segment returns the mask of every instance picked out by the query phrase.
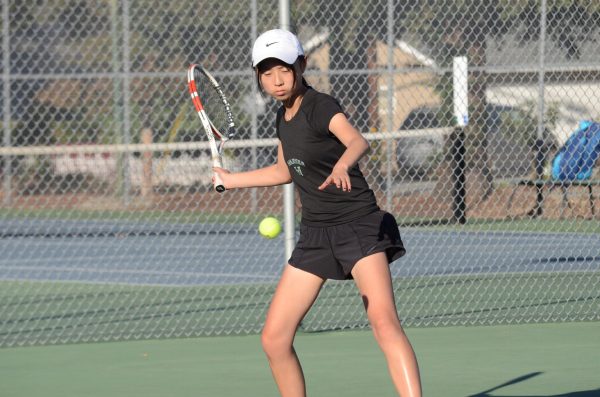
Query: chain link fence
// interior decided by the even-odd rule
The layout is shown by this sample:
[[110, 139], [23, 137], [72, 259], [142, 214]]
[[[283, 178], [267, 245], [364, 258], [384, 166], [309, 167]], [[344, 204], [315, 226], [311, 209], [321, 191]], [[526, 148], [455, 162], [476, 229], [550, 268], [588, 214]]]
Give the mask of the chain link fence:
[[[285, 258], [283, 236], [269, 241], [258, 236], [257, 224], [266, 214], [283, 218], [283, 195], [281, 187], [212, 193], [209, 153], [186, 89], [186, 67], [197, 61], [215, 73], [231, 100], [239, 134], [226, 152], [226, 166], [235, 171], [270, 165], [275, 159], [274, 115], [278, 105], [258, 93], [251, 68], [250, 52], [255, 36], [278, 25], [278, 3], [271, 1], [46, 0], [30, 2], [2, 0], [2, 147], [0, 151], [0, 346], [9, 346], [258, 332]], [[360, 164], [381, 205], [397, 217], [409, 254], [391, 265], [398, 309], [406, 326], [430, 326], [600, 320], [600, 228], [598, 220], [600, 101], [600, 6], [591, 1], [429, 1], [403, 2], [390, 0], [348, 1], [297, 0], [290, 3], [292, 28], [303, 42], [309, 63], [306, 77], [311, 85], [338, 98], [354, 124], [371, 143], [371, 152]], [[307, 331], [368, 327], [354, 283], [329, 281], [300, 328]], [[463, 56], [468, 59], [468, 125], [458, 129], [454, 112], [453, 59]], [[566, 158], [579, 162], [569, 178], [560, 173]], [[572, 150], [576, 139], [586, 150]]]

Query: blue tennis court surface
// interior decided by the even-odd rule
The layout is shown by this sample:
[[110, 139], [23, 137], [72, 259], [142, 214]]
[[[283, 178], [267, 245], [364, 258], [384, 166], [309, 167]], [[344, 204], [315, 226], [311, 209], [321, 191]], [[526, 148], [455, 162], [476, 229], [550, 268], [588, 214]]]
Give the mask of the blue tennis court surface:
[[[38, 233], [29, 235], [27, 227], [21, 225], [21, 232], [0, 239], [0, 279], [7, 280], [73, 281], [96, 283], [119, 283], [149, 285], [206, 285], [271, 282], [277, 280], [282, 266], [285, 262], [282, 236], [272, 240], [261, 238], [255, 230], [248, 229], [241, 233], [230, 233], [227, 226], [223, 226], [221, 232], [207, 233], [199, 229], [179, 230], [177, 234], [166, 232], [154, 227], [140, 226], [139, 233], [131, 230], [122, 231], [106, 222], [104, 230], [95, 223], [92, 234], [83, 224], [78, 228], [69, 228], [69, 235], [45, 235]], [[419, 229], [402, 229], [402, 236], [408, 251], [407, 255], [392, 264], [393, 276], [450, 275], [483, 273], [595, 271], [600, 270], [600, 234], [505, 232], [463, 232]]]

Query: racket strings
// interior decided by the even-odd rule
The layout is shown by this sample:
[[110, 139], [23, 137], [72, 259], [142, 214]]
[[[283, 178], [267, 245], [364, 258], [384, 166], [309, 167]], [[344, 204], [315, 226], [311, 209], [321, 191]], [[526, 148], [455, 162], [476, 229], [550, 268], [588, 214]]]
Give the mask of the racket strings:
[[194, 73], [194, 78], [199, 97], [205, 112], [216, 130], [222, 135], [226, 137], [229, 129], [229, 119], [226, 106], [223, 101], [216, 87], [214, 87], [206, 75], [196, 70]]

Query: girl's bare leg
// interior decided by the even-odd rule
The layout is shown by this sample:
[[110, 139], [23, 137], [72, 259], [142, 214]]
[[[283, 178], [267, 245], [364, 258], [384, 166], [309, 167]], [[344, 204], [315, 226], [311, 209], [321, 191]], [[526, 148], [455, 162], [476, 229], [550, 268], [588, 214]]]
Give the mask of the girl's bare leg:
[[261, 337], [262, 345], [268, 359], [272, 373], [281, 395], [285, 397], [306, 397], [305, 381], [301, 366], [293, 346], [293, 342], [298, 325], [314, 302], [325, 280], [319, 277], [291, 266], [287, 265], [284, 270], [270, 305]]
[[399, 395], [403, 397], [421, 397], [421, 385], [418, 365], [415, 354], [409, 341], [403, 330], [397, 314], [390, 271], [385, 253], [376, 253], [360, 260], [353, 269], [352, 274], [362, 296], [366, 311], [376, 340], [385, 355], [392, 380]]

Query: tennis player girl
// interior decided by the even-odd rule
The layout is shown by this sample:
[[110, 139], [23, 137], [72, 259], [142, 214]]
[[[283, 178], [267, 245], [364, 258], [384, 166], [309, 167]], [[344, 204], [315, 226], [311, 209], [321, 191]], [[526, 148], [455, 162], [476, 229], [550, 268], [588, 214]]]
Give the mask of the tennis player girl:
[[220, 168], [215, 169], [227, 189], [279, 185], [294, 182], [299, 191], [302, 209], [299, 240], [283, 272], [268, 311], [261, 339], [276, 383], [282, 396], [306, 396], [303, 372], [293, 346], [297, 327], [314, 302], [326, 279], [354, 279], [362, 297], [374, 335], [385, 356], [395, 389], [403, 397], [421, 396], [420, 376], [415, 354], [402, 328], [396, 310], [389, 263], [405, 254], [395, 217], [379, 209], [373, 192], [369, 187], [357, 164], [369, 147], [368, 143], [350, 123], [336, 99], [312, 89], [302, 77], [306, 64], [302, 47], [296, 36], [288, 31], [278, 29], [265, 32], [254, 43], [252, 60], [259, 85], [264, 92], [282, 103], [275, 118], [279, 142], [276, 164], [247, 172], [232, 173]]

